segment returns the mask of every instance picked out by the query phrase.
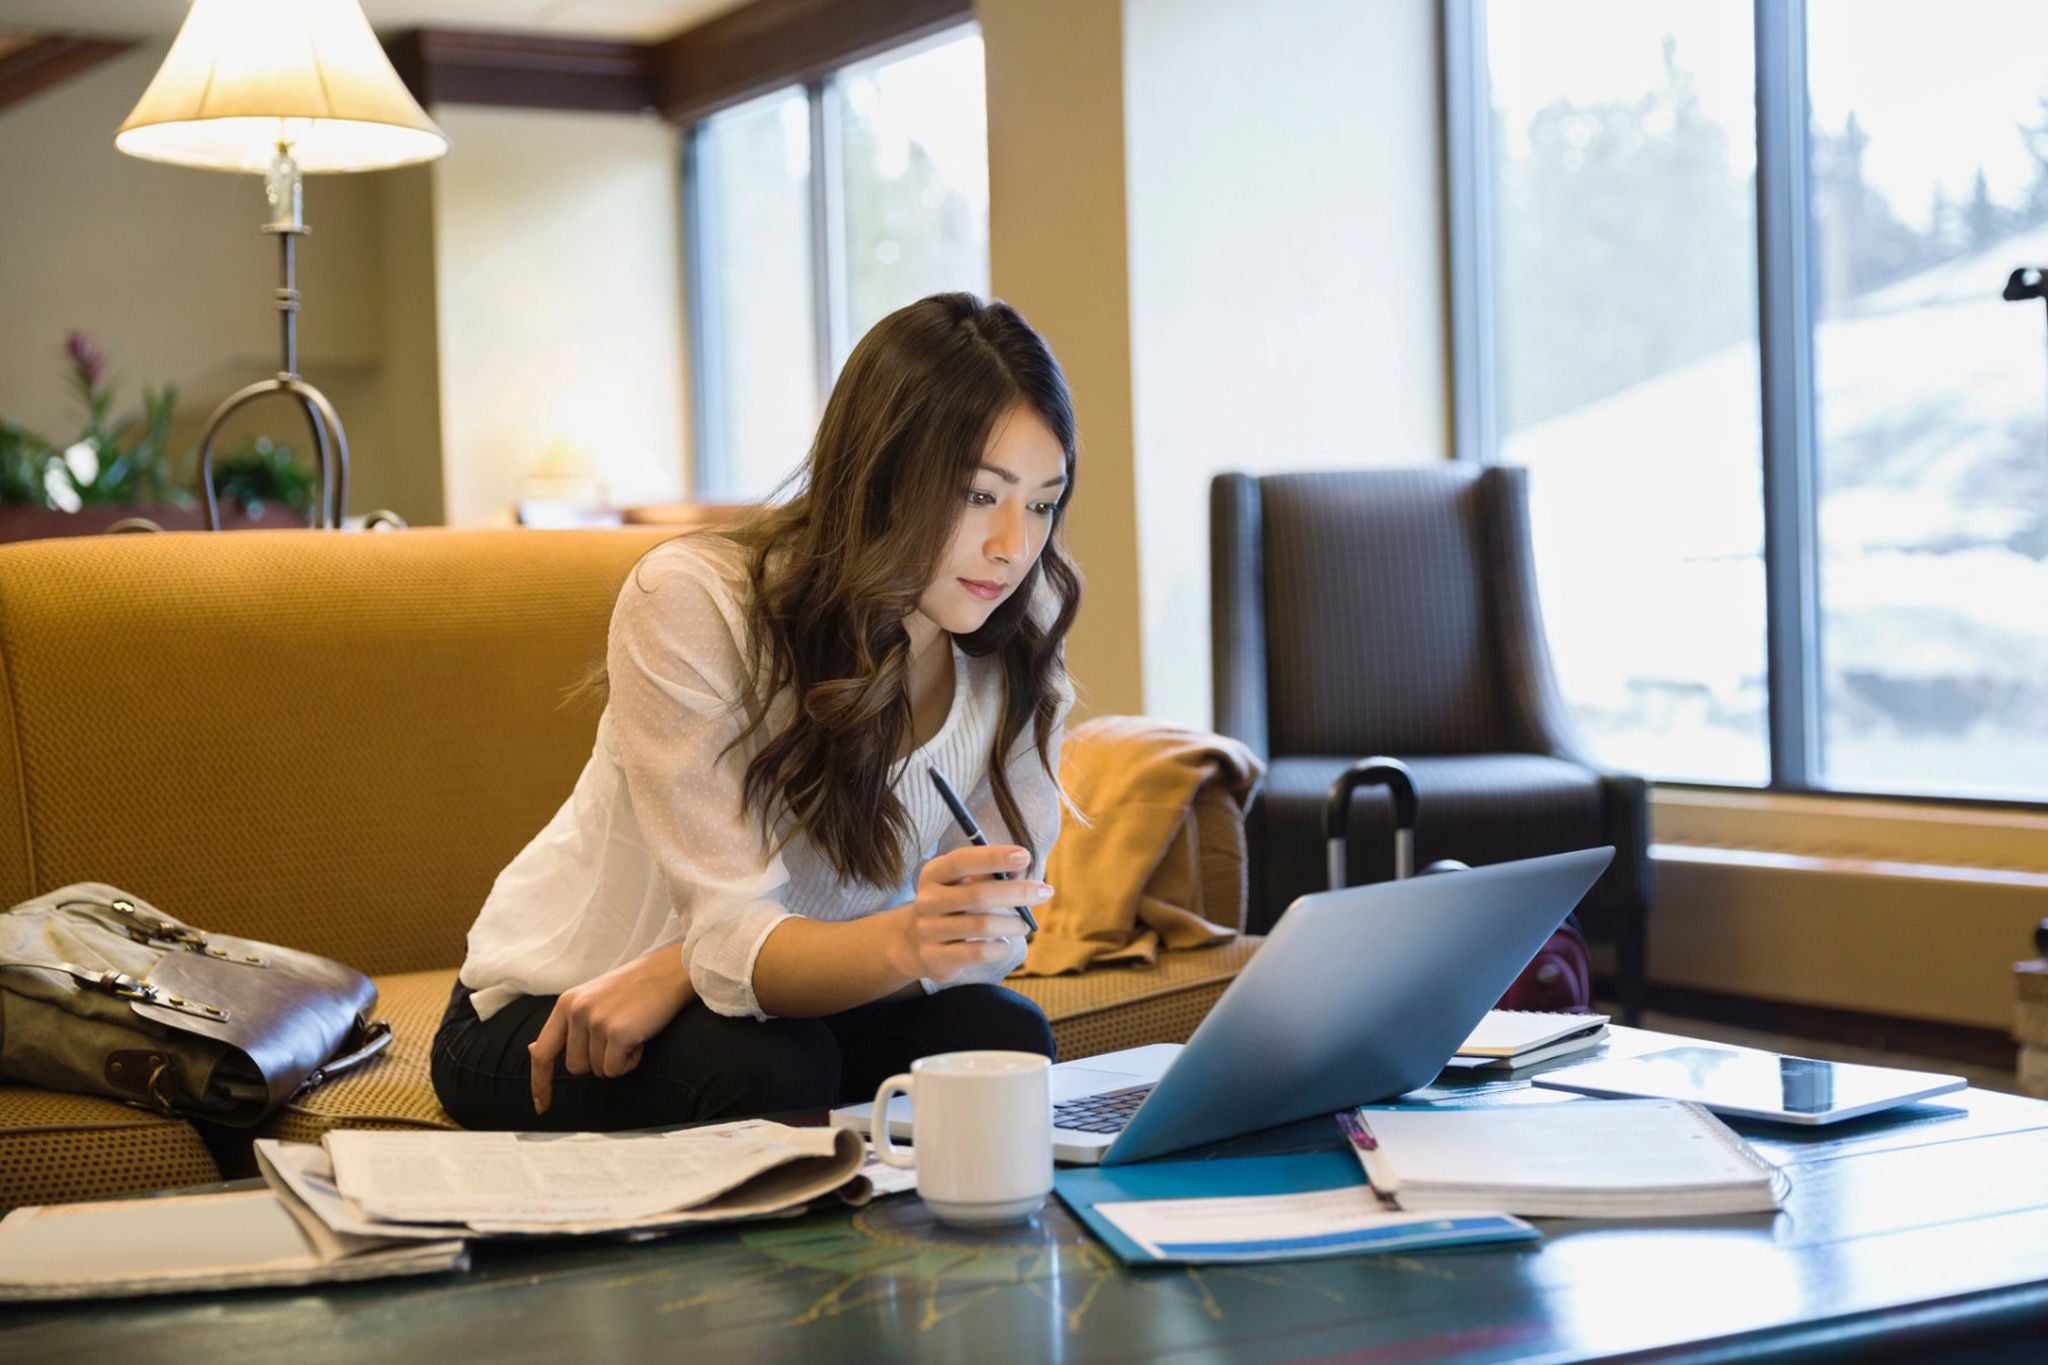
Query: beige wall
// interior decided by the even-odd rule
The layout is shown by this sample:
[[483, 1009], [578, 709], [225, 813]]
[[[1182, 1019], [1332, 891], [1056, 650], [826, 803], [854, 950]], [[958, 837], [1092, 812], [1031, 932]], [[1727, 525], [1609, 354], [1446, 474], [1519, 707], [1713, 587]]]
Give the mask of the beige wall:
[[379, 347], [385, 429], [382, 447], [390, 456], [362, 465], [351, 506], [365, 510], [392, 507], [414, 524], [439, 524], [445, 520], [441, 443], [433, 213], [433, 171], [419, 165], [379, 174], [381, 323]]
[[617, 504], [673, 500], [685, 486], [685, 374], [681, 270], [680, 147], [677, 130], [652, 117], [453, 106], [433, 111], [452, 143], [450, 154], [431, 166], [440, 399], [447, 520], [452, 525], [509, 524], [524, 482], [559, 438], [581, 446]]
[[[0, 237], [0, 413], [56, 441], [75, 433], [80, 418], [67, 392], [62, 344], [69, 329], [87, 330], [109, 350], [125, 403], [137, 402], [142, 384], [179, 387], [179, 431], [192, 438], [212, 406], [237, 387], [275, 372], [278, 361], [275, 240], [258, 231], [267, 214], [259, 179], [147, 163], [116, 153], [111, 138], [161, 60], [163, 47], [150, 43], [0, 113], [0, 184], [7, 196]], [[352, 506], [393, 505], [410, 516], [437, 511], [432, 499], [411, 496], [420, 461], [433, 462], [432, 446], [402, 440], [386, 393], [383, 176], [314, 177], [305, 196], [313, 234], [300, 249], [300, 371], [335, 401], [350, 439], [358, 489]], [[233, 424], [228, 441], [260, 431], [308, 450], [304, 421], [288, 402], [267, 399]]]
[[976, 9], [985, 37], [990, 171], [991, 290], [1017, 307], [1048, 339], [1064, 368], [1073, 392], [1082, 448], [1077, 497], [1069, 527], [1070, 547], [1087, 578], [1083, 611], [1069, 639], [1067, 664], [1081, 692], [1081, 708], [1098, 713], [1137, 713], [1143, 701], [1126, 246], [1120, 0], [981, 0]]
[[1237, 0], [1124, 0], [1124, 127], [1127, 161], [1130, 315], [1145, 712], [1200, 726], [1211, 723], [1207, 489], [1214, 473], [1436, 461], [1449, 457], [1437, 8], [1432, 0], [1300, 0], [1249, 6]]

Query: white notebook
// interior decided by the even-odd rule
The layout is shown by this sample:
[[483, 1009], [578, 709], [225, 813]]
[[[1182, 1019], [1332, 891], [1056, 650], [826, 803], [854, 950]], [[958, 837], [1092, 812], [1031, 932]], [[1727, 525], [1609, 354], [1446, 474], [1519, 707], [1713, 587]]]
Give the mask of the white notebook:
[[1460, 1047], [1451, 1064], [1464, 1067], [1516, 1068], [1598, 1047], [1608, 1036], [1608, 1015], [1490, 1010]]
[[1770, 1211], [1780, 1207], [1778, 1172], [1735, 1133], [1700, 1106], [1669, 1101], [1584, 1101], [1457, 1108], [1363, 1108], [1345, 1125], [1373, 1188], [1408, 1211], [1480, 1209], [1539, 1216], [1650, 1217]]
[[343, 1281], [467, 1268], [466, 1244], [452, 1239], [404, 1242], [336, 1234], [268, 1188], [192, 1195], [20, 1207], [0, 1221], [0, 1301], [108, 1297]]

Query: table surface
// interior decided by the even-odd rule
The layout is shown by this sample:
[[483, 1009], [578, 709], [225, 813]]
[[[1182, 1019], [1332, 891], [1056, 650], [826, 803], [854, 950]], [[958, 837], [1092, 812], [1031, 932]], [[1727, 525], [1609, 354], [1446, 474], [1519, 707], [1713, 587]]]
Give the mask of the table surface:
[[[914, 1195], [636, 1245], [589, 1241], [477, 1244], [469, 1273], [371, 1284], [60, 1306], [11, 1305], [0, 1319], [0, 1361], [228, 1361], [289, 1356], [299, 1365], [331, 1360], [790, 1359], [1279, 1361], [1381, 1351], [1400, 1361], [1566, 1361], [1628, 1356], [1675, 1360], [1899, 1354], [1901, 1358], [2037, 1359], [2048, 1334], [2048, 1103], [1977, 1090], [1822, 1129], [1735, 1125], [1790, 1178], [1781, 1213], [1673, 1221], [1539, 1220], [1541, 1243], [1230, 1267], [1126, 1269], [1055, 1203], [1029, 1226], [982, 1234], [937, 1226]], [[1210, 1149], [1220, 1156], [1331, 1146], [1335, 1124], [1319, 1118]], [[1639, 1045], [1670, 1038], [1631, 1032]]]

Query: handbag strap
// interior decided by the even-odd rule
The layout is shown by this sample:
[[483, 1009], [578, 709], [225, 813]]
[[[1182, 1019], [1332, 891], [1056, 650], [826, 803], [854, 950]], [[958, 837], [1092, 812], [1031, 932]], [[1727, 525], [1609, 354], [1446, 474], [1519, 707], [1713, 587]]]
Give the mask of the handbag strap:
[[0, 961], [0, 970], [15, 969], [50, 971], [69, 976], [86, 989], [191, 1015], [198, 1018], [224, 1022], [231, 1017], [227, 1008], [169, 993], [130, 974], [114, 970], [97, 970], [65, 962], [42, 963], [16, 960]]
[[378, 1020], [365, 1027], [361, 1044], [349, 1053], [333, 1058], [310, 1072], [295, 1096], [360, 1065], [383, 1051], [393, 1040], [394, 1034], [388, 1021]]

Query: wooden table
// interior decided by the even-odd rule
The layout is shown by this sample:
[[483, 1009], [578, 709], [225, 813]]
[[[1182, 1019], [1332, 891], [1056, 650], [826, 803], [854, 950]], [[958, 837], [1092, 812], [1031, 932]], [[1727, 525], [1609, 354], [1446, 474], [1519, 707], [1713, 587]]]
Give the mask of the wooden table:
[[[1976, 1091], [1827, 1129], [1742, 1128], [1791, 1178], [1783, 1213], [1659, 1223], [1544, 1220], [1540, 1244], [1226, 1268], [1125, 1270], [1058, 1206], [1024, 1229], [973, 1235], [938, 1227], [913, 1196], [637, 1246], [567, 1242], [479, 1245], [470, 1273], [427, 1280], [54, 1308], [11, 1306], [0, 1319], [0, 1361], [380, 1362], [899, 1359], [940, 1361], [1277, 1360], [1357, 1356], [1404, 1361], [1853, 1359], [2048, 1360], [2048, 1103]], [[1219, 1155], [1328, 1145], [1335, 1126], [1323, 1118], [1226, 1145]]]

